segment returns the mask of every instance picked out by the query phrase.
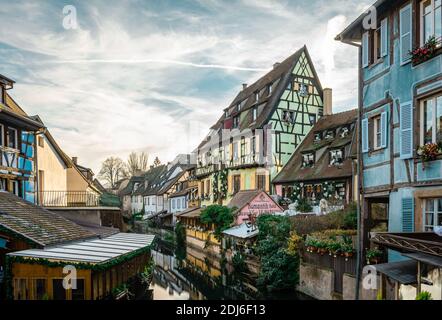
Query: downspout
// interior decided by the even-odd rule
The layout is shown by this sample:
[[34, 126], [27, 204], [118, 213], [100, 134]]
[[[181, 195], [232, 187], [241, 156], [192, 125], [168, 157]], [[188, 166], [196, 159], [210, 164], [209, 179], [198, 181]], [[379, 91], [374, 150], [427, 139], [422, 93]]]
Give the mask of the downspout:
[[361, 122], [362, 118], [363, 100], [363, 83], [362, 60], [362, 45], [354, 42], [345, 40], [341, 37], [336, 39], [346, 44], [354, 46], [358, 48], [358, 114], [357, 118], [358, 130], [357, 157], [356, 169], [358, 182], [357, 203], [357, 234], [356, 263], [355, 295], [355, 300], [359, 300], [359, 290], [361, 278], [361, 262], [363, 246], [362, 247], [363, 239], [363, 234], [361, 231], [361, 202], [362, 180], [362, 169], [361, 171], [362, 163], [361, 144], [362, 138]]

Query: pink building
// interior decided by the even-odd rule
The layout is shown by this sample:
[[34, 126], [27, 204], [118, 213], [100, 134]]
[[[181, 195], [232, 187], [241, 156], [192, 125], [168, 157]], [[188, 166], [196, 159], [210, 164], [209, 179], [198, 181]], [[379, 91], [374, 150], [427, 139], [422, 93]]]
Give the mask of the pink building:
[[265, 191], [259, 190], [243, 190], [245, 191], [240, 191], [233, 197], [228, 206], [228, 207], [232, 208], [236, 207], [235, 214], [235, 225], [239, 225], [245, 222], [257, 217], [262, 214], [279, 213], [284, 211]]

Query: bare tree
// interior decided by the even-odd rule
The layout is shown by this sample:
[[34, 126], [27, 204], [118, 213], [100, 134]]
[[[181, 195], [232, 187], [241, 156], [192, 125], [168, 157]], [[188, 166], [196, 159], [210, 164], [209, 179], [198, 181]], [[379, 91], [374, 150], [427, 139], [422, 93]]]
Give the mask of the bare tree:
[[159, 167], [157, 166], [161, 165], [161, 162], [158, 157], [155, 157], [153, 164], [154, 167]]
[[146, 171], [148, 168], [148, 154], [145, 152], [138, 153], [134, 152], [131, 152], [129, 156], [126, 164], [128, 173], [131, 177], [142, 172]]
[[109, 157], [102, 163], [102, 167], [99, 173], [99, 177], [103, 180], [107, 182], [112, 189], [115, 188], [117, 182], [121, 179], [127, 177], [127, 173], [124, 162], [120, 158], [116, 157]]

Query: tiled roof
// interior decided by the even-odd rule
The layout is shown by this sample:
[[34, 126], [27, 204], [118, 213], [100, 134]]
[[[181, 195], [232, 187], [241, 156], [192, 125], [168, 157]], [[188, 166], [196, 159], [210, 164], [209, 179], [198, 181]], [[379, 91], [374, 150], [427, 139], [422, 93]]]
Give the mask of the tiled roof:
[[250, 203], [254, 198], [264, 191], [260, 190], [243, 190], [236, 193], [231, 200], [228, 205], [229, 208], [237, 208], [237, 210], [240, 210]]
[[[355, 154], [355, 147], [357, 143], [357, 130], [356, 126], [357, 114], [357, 109], [352, 110], [322, 117], [314, 126], [279, 174], [273, 179], [272, 183], [282, 183], [331, 179], [348, 177], [352, 176], [352, 159]], [[318, 142], [314, 142], [315, 133], [322, 132], [333, 129], [338, 129], [348, 125], [353, 125], [348, 135], [342, 138], [339, 133], [332, 139], [322, 139]], [[329, 164], [329, 160], [328, 151], [336, 148], [345, 148], [344, 160], [342, 164], [338, 166]], [[315, 152], [316, 158], [313, 167], [302, 167], [302, 155], [309, 152]]]
[[24, 200], [8, 192], [0, 192], [0, 226], [5, 228], [30, 240], [40, 246], [44, 247], [50, 245], [93, 237], [97, 235], [89, 231], [57, 214], [42, 208]]

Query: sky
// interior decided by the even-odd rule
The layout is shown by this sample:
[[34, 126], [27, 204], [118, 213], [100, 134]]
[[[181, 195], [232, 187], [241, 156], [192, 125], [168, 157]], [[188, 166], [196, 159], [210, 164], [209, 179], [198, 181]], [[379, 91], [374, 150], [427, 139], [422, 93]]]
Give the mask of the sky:
[[[79, 157], [79, 163], [99, 172], [103, 160], [113, 155], [125, 160], [131, 151], [148, 152], [151, 163], [157, 155], [163, 163], [172, 160], [178, 154], [191, 152], [208, 133], [210, 128], [240, 90], [243, 83], [252, 83], [271, 69], [274, 63], [281, 61], [303, 46], [307, 46], [323, 86], [333, 88], [333, 111], [338, 112], [357, 107], [357, 48], [334, 41], [334, 37], [370, 5], [374, 1], [344, 0], [159, 0], [21, 1], [0, 0], [0, 73], [16, 81], [14, 88], [9, 93], [29, 115], [39, 115], [67, 155]], [[76, 20], [73, 15], [71, 8], [75, 8]]]

